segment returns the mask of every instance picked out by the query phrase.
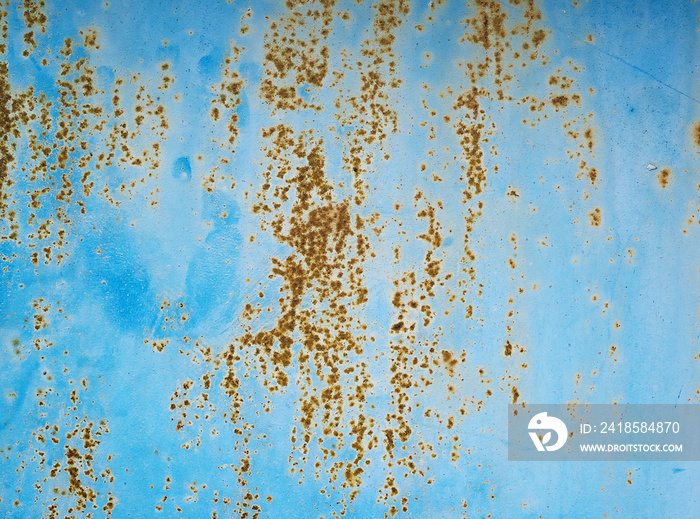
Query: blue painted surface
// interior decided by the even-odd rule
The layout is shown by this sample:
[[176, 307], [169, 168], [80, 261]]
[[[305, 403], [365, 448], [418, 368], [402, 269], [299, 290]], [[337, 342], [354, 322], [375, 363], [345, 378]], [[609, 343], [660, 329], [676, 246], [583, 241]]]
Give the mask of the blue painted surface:
[[[383, 517], [396, 505], [399, 517], [700, 517], [698, 463], [552, 463], [507, 462], [506, 412], [515, 385], [521, 401], [530, 403], [698, 403], [699, 163], [692, 129], [699, 121], [697, 10], [695, 1], [542, 2], [540, 58], [506, 71], [514, 76], [503, 102], [494, 97], [493, 70], [481, 81], [492, 95], [480, 100], [493, 134], [480, 143], [486, 173], [484, 192], [465, 205], [461, 194], [465, 161], [453, 125], [466, 112], [453, 110], [456, 94], [471, 87], [460, 62], [484, 63], [484, 47], [459, 41], [475, 8], [458, 2], [414, 2], [396, 32], [397, 89], [388, 89], [386, 106], [398, 112], [397, 132], [368, 146], [367, 198], [353, 213], [367, 219], [375, 212], [377, 232], [367, 232], [374, 255], [362, 262], [369, 301], [353, 312], [376, 339], [347, 361], [358, 370], [363, 362], [375, 386], [368, 393], [363, 413], [376, 421], [377, 447], [366, 452], [368, 461], [358, 488], [313, 475], [317, 458], [322, 470], [358, 456], [349, 435], [334, 457], [324, 461], [314, 435], [306, 461], [290, 438], [299, 427], [304, 396], [298, 340], [288, 386], [275, 394], [262, 385], [270, 376], [239, 364], [244, 420], [230, 423], [231, 400], [218, 386], [226, 372], [218, 370], [207, 402], [186, 412], [194, 424], [176, 431], [184, 382], [214, 370], [203, 349], [217, 357], [243, 334], [245, 305], [262, 290], [272, 306], [285, 290], [270, 261], [291, 254], [253, 210], [269, 162], [261, 129], [283, 123], [298, 131], [314, 129], [324, 150], [335, 202], [354, 196], [345, 145], [363, 123], [338, 120], [329, 74], [322, 89], [304, 82], [297, 86], [305, 102], [319, 102], [323, 110], [273, 110], [260, 94], [270, 22], [287, 14], [282, 2], [49, 2], [46, 34], [35, 31], [38, 45], [28, 58], [22, 9], [9, 7], [6, 54], [13, 94], [32, 86], [55, 103], [47, 111], [58, 118], [60, 65], [41, 66], [41, 58], [58, 59], [65, 37], [81, 41], [80, 30], [96, 28], [100, 49], [75, 47], [68, 63], [87, 58], [100, 90], [89, 103], [111, 110], [115, 78], [124, 78], [121, 103], [132, 120], [139, 87], [164, 106], [168, 129], [144, 129], [142, 135], [127, 139], [135, 155], [160, 142], [160, 156], [154, 166], [90, 166], [95, 181], [90, 197], [81, 195], [79, 149], [71, 151], [74, 197], [82, 206], [54, 199], [61, 187], [61, 168], [47, 181], [31, 180], [22, 167], [38, 163], [27, 146], [26, 133], [18, 139], [10, 174], [21, 240], [9, 239], [11, 220], [2, 218], [0, 291], [0, 517], [47, 517], [55, 496], [58, 518], [80, 499], [70, 490], [65, 445], [83, 444], [77, 438], [65, 438], [75, 422], [105, 427], [93, 452], [96, 481], [81, 480], [98, 494], [75, 517], [100, 517], [110, 495], [116, 500], [111, 517], [253, 517], [252, 504], [260, 507], [259, 517]], [[434, 248], [445, 272], [455, 273], [429, 300], [437, 316], [415, 340], [438, 343], [433, 371], [420, 372], [432, 385], [411, 392], [411, 436], [404, 444], [422, 475], [393, 463], [382, 445], [385, 416], [391, 412], [394, 285], [407, 271], [423, 271], [428, 219], [417, 217], [416, 189], [435, 208], [440, 200], [441, 244]], [[341, 2], [332, 8], [331, 71], [340, 71], [344, 48], [353, 61], [361, 58], [361, 40], [371, 37], [371, 3]], [[242, 49], [230, 66], [244, 82], [239, 103], [217, 122], [209, 116], [232, 45]], [[548, 101], [551, 74], [576, 80], [568, 92], [581, 94], [581, 105], [531, 112], [524, 95]], [[69, 224], [53, 223], [54, 234], [44, 241], [29, 237], [29, 192], [47, 186], [35, 222], [54, 219], [62, 206]], [[479, 201], [485, 203], [468, 241], [477, 259], [465, 264], [464, 218]], [[57, 239], [58, 228], [66, 228], [66, 245], [34, 264], [30, 255]], [[464, 354], [454, 378], [440, 364], [441, 350]], [[584, 141], [570, 139], [564, 124], [578, 132], [593, 128], [594, 152], [586, 151]], [[102, 149], [109, 129], [82, 133], [90, 149]], [[600, 173], [595, 185], [577, 176], [581, 159]], [[59, 424], [58, 443], [36, 439], [45, 424]], [[380, 499], [389, 472], [399, 488], [395, 498]], [[236, 145], [228, 146], [227, 117], [237, 114]], [[503, 9], [517, 23], [524, 8], [504, 2]], [[280, 312], [262, 313], [259, 328], [272, 327]], [[357, 73], [344, 68], [348, 90], [358, 89]], [[589, 212], [601, 208], [602, 225], [589, 226]], [[250, 457], [250, 473], [241, 477], [234, 468]], [[668, 167], [671, 181], [663, 188], [656, 179]], [[34, 329], [35, 315], [45, 315], [48, 327]], [[62, 146], [54, 128], [43, 140]], [[54, 461], [62, 462], [57, 478], [48, 477]], [[504, 342], [521, 346], [505, 357]], [[455, 428], [446, 428], [447, 416], [457, 417]], [[347, 407], [344, 426], [357, 415]], [[167, 74], [175, 83], [157, 89]], [[215, 188], [207, 190], [207, 177], [215, 175]], [[442, 421], [422, 413], [429, 406]], [[584, 142], [583, 156], [569, 157]], [[98, 192], [109, 186], [112, 202]], [[473, 281], [461, 270], [474, 266]]]

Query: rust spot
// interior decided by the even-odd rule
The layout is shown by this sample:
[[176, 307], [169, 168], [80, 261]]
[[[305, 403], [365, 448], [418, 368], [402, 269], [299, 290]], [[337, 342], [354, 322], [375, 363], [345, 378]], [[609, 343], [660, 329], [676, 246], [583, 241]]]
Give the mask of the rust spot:
[[532, 39], [532, 43], [536, 46], [540, 45], [545, 39], [547, 35], [547, 34], [543, 29], [539, 29], [534, 32]]
[[598, 172], [596, 168], [590, 168], [588, 171], [588, 177], [592, 185], [596, 186], [595, 185], [598, 178]]
[[594, 208], [589, 214], [589, 224], [593, 227], [600, 227], [602, 223], [602, 210], [599, 208]]
[[557, 108], [562, 108], [567, 106], [569, 102], [569, 97], [566, 95], [559, 95], [551, 98], [550, 103]]
[[513, 347], [511, 342], [510, 341], [506, 341], [504, 348], [504, 355], [508, 357], [509, 357], [512, 355]]
[[662, 188], [666, 188], [669, 184], [671, 179], [671, 170], [667, 168], [665, 168], [658, 173], [657, 178], [657, 179], [659, 183]]

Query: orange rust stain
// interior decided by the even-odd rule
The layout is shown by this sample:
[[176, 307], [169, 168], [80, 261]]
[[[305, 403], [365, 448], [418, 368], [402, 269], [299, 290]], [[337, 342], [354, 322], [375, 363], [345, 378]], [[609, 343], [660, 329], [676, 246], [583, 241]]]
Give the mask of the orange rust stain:
[[657, 179], [659, 183], [659, 184], [662, 188], [666, 188], [669, 184], [671, 179], [672, 174], [670, 169], [666, 168], [658, 172]]
[[517, 403], [520, 396], [519, 390], [514, 386], [512, 386], [511, 389], [511, 400], [513, 404]]

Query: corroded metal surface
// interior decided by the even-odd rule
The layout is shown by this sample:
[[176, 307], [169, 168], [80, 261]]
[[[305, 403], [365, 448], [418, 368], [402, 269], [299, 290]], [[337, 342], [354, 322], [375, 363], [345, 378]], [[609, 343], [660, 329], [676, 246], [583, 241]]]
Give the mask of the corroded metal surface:
[[506, 411], [508, 403], [698, 403], [698, 237], [700, 124], [697, 75], [697, 5], [693, 2], [409, 1], [165, 2], [5, 2], [0, 13], [0, 198], [2, 274], [0, 469], [0, 517], [544, 517], [681, 516], [697, 509], [697, 465], [612, 463], [560, 464], [507, 462]]

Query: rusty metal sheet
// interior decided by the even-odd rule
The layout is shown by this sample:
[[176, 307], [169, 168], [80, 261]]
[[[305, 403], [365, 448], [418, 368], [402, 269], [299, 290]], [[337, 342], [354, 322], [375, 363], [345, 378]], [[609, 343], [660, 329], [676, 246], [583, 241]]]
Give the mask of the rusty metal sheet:
[[0, 345], [0, 516], [20, 518], [107, 517], [272, 518], [644, 517], [698, 517], [698, 463], [634, 462], [540, 463], [507, 461], [508, 404], [624, 403], [697, 404], [700, 398], [698, 361], [700, 92], [698, 86], [698, 4], [692, 1], [290, 0], [286, 2], [3, 0], [0, 9]]

